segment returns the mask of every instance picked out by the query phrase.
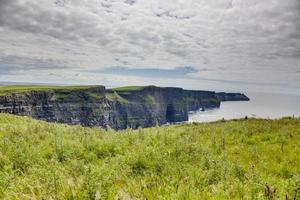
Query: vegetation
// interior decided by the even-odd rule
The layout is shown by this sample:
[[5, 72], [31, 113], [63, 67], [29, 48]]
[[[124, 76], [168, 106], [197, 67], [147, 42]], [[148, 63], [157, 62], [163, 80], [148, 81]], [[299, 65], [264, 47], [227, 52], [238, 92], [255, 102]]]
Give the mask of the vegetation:
[[87, 128], [42, 122], [26, 117], [19, 117], [0, 113], [0, 199], [269, 199], [300, 199], [300, 119], [265, 120], [253, 119], [201, 124], [185, 124], [117, 132], [110, 130], [105, 131], [97, 128]]
[[128, 100], [122, 97], [116, 92], [109, 92], [105, 94], [107, 99], [111, 100], [112, 101], [117, 101], [121, 103], [126, 104], [130, 103]]
[[61, 92], [65, 92], [75, 90], [85, 90], [93, 88], [98, 86], [47, 86], [35, 85], [37, 86], [31, 85], [13, 85], [15, 86], [9, 85], [11, 86], [0, 86], [0, 96], [3, 96], [11, 94], [26, 92], [31, 91], [42, 91], [53, 90]]
[[111, 90], [118, 92], [134, 91], [138, 90], [142, 90], [147, 86], [127, 86], [123, 87], [114, 88]]

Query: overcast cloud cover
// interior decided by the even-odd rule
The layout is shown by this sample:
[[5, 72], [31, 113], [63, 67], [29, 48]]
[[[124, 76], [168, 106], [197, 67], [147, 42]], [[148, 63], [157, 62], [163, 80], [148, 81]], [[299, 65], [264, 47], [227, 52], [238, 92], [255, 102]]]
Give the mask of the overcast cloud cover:
[[0, 0], [0, 81], [11, 81], [80, 84], [129, 85], [138, 85], [153, 84], [165, 86], [179, 86], [187, 88], [200, 89], [248, 91], [271, 91], [275, 92], [300, 93], [300, 0], [154, 0]]

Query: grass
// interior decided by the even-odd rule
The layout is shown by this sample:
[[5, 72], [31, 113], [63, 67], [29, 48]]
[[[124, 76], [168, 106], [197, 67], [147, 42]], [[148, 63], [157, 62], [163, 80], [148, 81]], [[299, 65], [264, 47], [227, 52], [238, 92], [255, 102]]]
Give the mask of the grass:
[[114, 93], [107, 93], [105, 94], [107, 99], [111, 100], [112, 101], [117, 101], [121, 103], [126, 104], [130, 103], [128, 100], [120, 96], [117, 92], [112, 92]]
[[36, 85], [38, 86], [30, 85], [11, 85], [9, 86], [0, 86], [0, 96], [3, 96], [13, 94], [26, 92], [31, 91], [46, 91], [51, 90], [60, 91], [64, 91], [81, 90], [85, 90], [93, 88], [98, 86], [42, 86]]
[[19, 117], [0, 113], [0, 199], [269, 199], [300, 199], [300, 119], [265, 120], [253, 119], [201, 124], [186, 124], [135, 130], [116, 131], [48, 123], [25, 117]]
[[114, 91], [119, 92], [133, 91], [142, 90], [146, 87], [148, 86], [126, 86], [124, 87], [120, 87], [111, 89]]

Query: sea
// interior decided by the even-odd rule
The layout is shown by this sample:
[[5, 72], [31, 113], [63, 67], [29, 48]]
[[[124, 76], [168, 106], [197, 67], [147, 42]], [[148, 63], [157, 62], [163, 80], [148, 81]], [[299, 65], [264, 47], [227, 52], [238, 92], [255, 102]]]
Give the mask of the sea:
[[300, 117], [300, 95], [288, 94], [259, 93], [250, 92], [245, 94], [251, 99], [247, 102], [243, 101], [231, 102], [222, 102], [220, 108], [207, 110], [203, 111], [199, 110], [194, 112], [189, 113], [189, 122], [211, 122], [220, 120], [225, 119], [225, 120], [245, 118], [246, 117], [270, 119], [277, 119], [285, 117]]

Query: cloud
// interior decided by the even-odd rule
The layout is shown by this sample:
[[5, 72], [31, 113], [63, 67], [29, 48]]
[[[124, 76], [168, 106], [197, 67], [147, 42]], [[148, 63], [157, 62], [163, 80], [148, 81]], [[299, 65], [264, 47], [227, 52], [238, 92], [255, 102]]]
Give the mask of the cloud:
[[10, 56], [6, 56], [8, 57], [4, 57], [0, 58], [0, 74], [3, 75], [9, 74], [26, 73], [38, 71], [61, 70], [66, 70], [69, 68], [56, 61], [56, 60], [34, 59], [24, 57]]
[[102, 74], [107, 74], [120, 75], [129, 76], [148, 77], [155, 77], [159, 78], [163, 77], [174, 78], [182, 78], [192, 73], [198, 72], [199, 71], [192, 67], [179, 67], [172, 69], [168, 69], [148, 68], [138, 68], [134, 69], [126, 67], [112, 67], [107, 69], [94, 71], [94, 72]]
[[131, 6], [135, 4], [137, 1], [138, 0], [126, 0], [125, 3], [131, 5]]
[[[129, 80], [132, 75], [143, 76], [150, 72], [154, 74], [160, 72], [165, 73], [169, 72], [171, 78], [176, 73], [188, 82], [191, 77], [182, 72], [178, 72], [178, 66], [195, 66], [192, 79], [204, 79], [266, 83], [284, 85], [291, 87], [299, 86], [300, 78], [294, 72], [299, 70], [300, 52], [300, 0], [288, 0], [284, 1], [272, 0], [261, 1], [257, 0], [164, 0], [91, 0], [87, 1], [77, 0], [0, 0], [0, 75], [11, 74], [10, 79], [17, 79], [18, 74], [26, 73], [36, 74], [32, 78], [46, 74], [58, 74], [57, 81], [64, 81], [68, 76], [72, 80], [85, 81], [92, 71], [103, 71], [122, 74]], [[117, 70], [111, 66], [125, 66]], [[204, 67], [208, 71], [201, 71]], [[81, 76], [72, 76], [79, 73]]]

